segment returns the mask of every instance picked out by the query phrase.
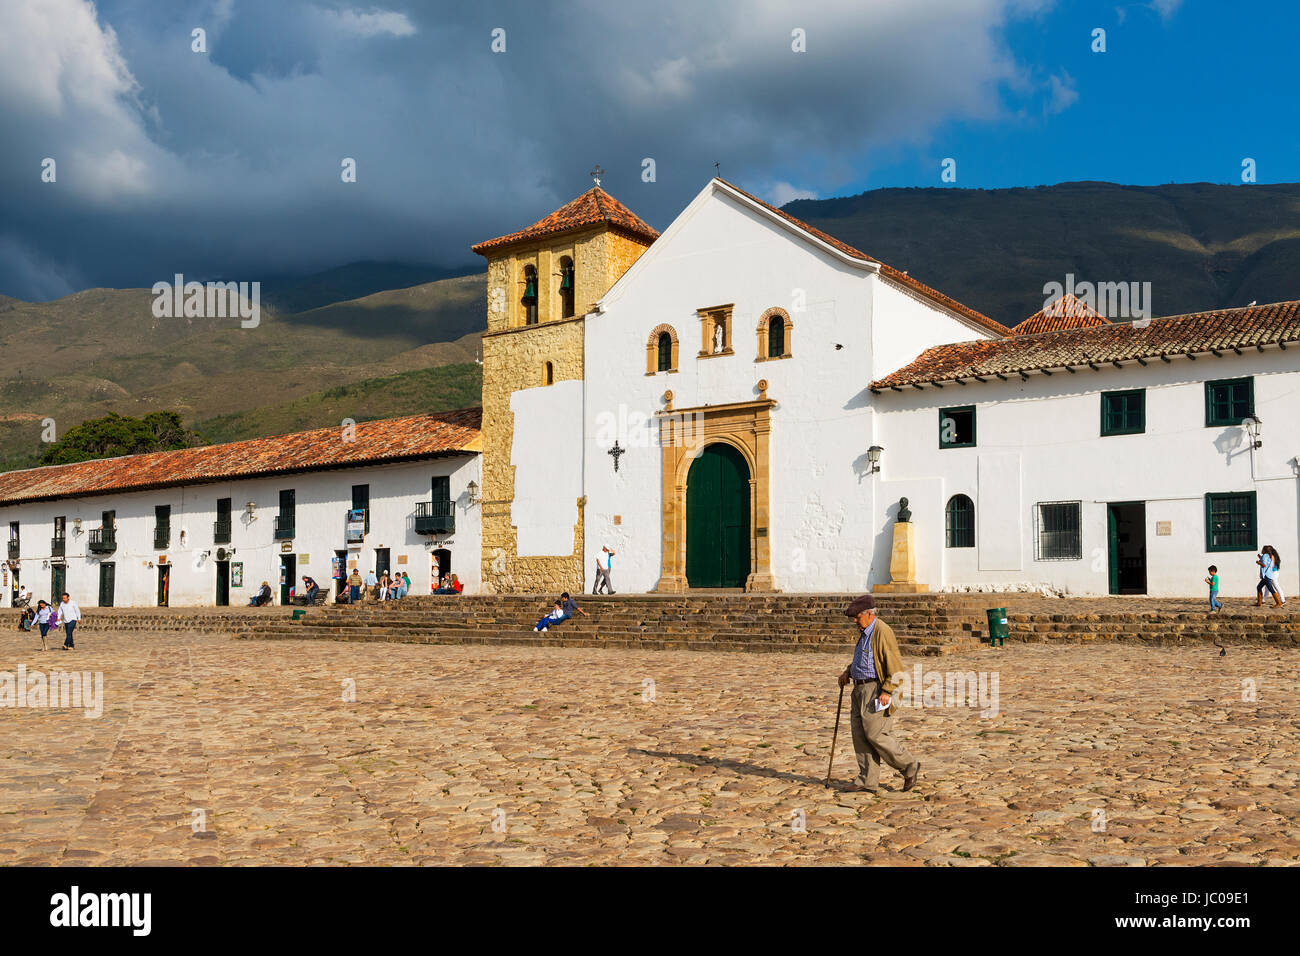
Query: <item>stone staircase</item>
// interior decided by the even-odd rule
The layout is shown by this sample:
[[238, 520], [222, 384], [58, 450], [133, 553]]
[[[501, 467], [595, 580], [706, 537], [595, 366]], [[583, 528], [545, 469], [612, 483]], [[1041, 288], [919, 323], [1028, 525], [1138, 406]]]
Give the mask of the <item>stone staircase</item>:
[[[236, 636], [243, 639], [312, 639], [443, 644], [477, 644], [660, 649], [848, 652], [856, 639], [853, 625], [842, 613], [855, 594], [793, 595], [726, 593], [722, 594], [585, 596], [578, 600], [587, 616], [578, 615], [542, 635], [532, 629], [547, 610], [545, 599], [536, 595], [444, 596], [411, 596], [399, 602], [311, 609], [297, 621], [279, 617], [240, 629]], [[975, 646], [984, 625], [984, 600], [933, 594], [880, 597], [880, 615], [895, 629], [903, 655], [936, 656]]]
[[1271, 644], [1300, 647], [1300, 613], [1269, 613], [1270, 609], [1258, 610], [1243, 606], [1211, 615], [1204, 610], [1112, 611], [1058, 613], [1008, 611], [1009, 641], [1076, 644], [1115, 642], [1168, 646], [1193, 643], [1212, 644]]

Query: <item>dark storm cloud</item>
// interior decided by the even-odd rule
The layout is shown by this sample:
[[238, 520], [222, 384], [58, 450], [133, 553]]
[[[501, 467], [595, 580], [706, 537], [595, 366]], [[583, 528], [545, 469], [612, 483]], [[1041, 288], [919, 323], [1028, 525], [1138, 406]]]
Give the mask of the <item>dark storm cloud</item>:
[[[588, 187], [592, 163], [606, 167], [605, 185], [656, 226], [663, 228], [720, 165], [724, 175], [778, 202], [861, 178], [875, 150], [920, 142], [952, 118], [998, 118], [1003, 90], [1028, 83], [997, 39], [1006, 17], [1036, 6], [1024, 0], [928, 0], [808, 3], [740, 2], [389, 3], [379, 7], [302, 0], [153, 3], [9, 0], [12, 11], [0, 40], [0, 182], [0, 293], [44, 299], [91, 285], [146, 285], [175, 273], [257, 277], [366, 259], [470, 263], [468, 244], [527, 224]], [[342, 158], [357, 160], [358, 182], [340, 182]], [[43, 158], [56, 159], [58, 182], [39, 181]], [[191, 52], [191, 30], [206, 29], [208, 53]], [[792, 29], [806, 30], [807, 53], [792, 53]], [[506, 53], [489, 50], [494, 28], [506, 29]], [[655, 159], [657, 182], [641, 182], [642, 160]]]

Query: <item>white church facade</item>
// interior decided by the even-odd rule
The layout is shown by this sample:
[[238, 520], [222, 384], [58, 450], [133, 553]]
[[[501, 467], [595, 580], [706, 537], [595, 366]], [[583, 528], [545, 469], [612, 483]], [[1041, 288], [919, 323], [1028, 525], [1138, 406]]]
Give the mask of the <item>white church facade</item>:
[[[750, 591], [853, 592], [889, 586], [895, 526], [906, 498], [917, 584], [929, 590], [1039, 589], [1068, 594], [1202, 595], [1207, 566], [1217, 565], [1225, 597], [1254, 593], [1258, 548], [1271, 543], [1281, 555], [1283, 592], [1300, 593], [1300, 303], [1290, 302], [1130, 322], [1050, 308], [1012, 329], [716, 178], [659, 234], [598, 186], [525, 229], [474, 246], [489, 262], [482, 408], [357, 425], [354, 443], [340, 443], [334, 430], [0, 475], [0, 524], [11, 528], [3, 604], [19, 577], [40, 596], [60, 581], [92, 607], [112, 564], [110, 603], [150, 605], [179, 604], [243, 603], [257, 584], [380, 567], [409, 572], [417, 593], [428, 593], [441, 571], [455, 570], [468, 593], [590, 590], [597, 554], [613, 550], [613, 585], [621, 592]], [[358, 540], [346, 519], [362, 509], [369, 524]], [[229, 586], [235, 563], [242, 564], [242, 591]], [[115, 551], [102, 550], [110, 516]]]

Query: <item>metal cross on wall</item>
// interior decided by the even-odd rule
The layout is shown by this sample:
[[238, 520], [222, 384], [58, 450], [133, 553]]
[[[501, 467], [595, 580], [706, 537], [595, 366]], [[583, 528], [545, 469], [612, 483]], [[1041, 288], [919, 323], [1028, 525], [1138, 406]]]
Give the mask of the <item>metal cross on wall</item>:
[[614, 469], [617, 473], [619, 469], [619, 458], [626, 453], [626, 449], [621, 448], [617, 440], [616, 440], [612, 448], [607, 451], [614, 458]]

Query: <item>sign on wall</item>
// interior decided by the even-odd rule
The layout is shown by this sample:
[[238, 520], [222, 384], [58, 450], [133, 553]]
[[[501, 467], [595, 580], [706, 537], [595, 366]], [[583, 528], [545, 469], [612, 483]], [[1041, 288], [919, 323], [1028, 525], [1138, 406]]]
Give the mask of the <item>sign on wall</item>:
[[1156, 532], [1157, 536], [1169, 536], [1172, 532], [1172, 521], [1156, 521]]
[[358, 547], [363, 543], [365, 530], [365, 509], [350, 509], [347, 513], [345, 532], [345, 540], [349, 547]]
[[244, 562], [233, 562], [231, 565], [231, 586], [237, 588], [243, 586], [243, 576]]

